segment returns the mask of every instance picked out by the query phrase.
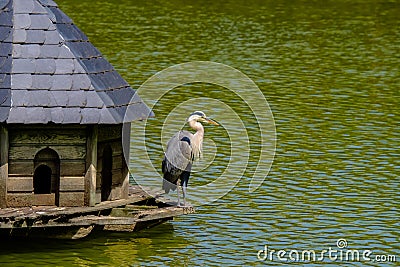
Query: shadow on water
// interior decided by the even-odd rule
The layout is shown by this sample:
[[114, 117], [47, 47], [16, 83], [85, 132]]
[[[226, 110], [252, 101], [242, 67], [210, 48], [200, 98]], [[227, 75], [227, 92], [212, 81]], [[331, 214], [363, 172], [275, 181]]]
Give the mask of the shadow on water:
[[[173, 242], [176, 249], [183, 248], [192, 241], [187, 240], [181, 236], [177, 237], [175, 233], [173, 224], [168, 222], [150, 229], [146, 229], [136, 233], [125, 233], [97, 232], [84, 239], [76, 240], [67, 240], [28, 238], [8, 239], [0, 244], [0, 260], [3, 266], [92, 266], [135, 266], [139, 264], [138, 259], [152, 257], [156, 257], [159, 251], [163, 255], [174, 252], [172, 251], [168, 252], [168, 243]], [[176, 242], [178, 237], [180, 241]]]

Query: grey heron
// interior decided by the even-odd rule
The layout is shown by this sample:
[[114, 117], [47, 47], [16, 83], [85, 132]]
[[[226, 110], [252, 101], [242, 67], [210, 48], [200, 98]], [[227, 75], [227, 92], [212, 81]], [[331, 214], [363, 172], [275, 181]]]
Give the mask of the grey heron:
[[189, 179], [193, 160], [200, 158], [202, 151], [202, 146], [204, 134], [204, 128], [201, 122], [215, 125], [219, 125], [217, 122], [206, 117], [205, 113], [201, 111], [195, 111], [188, 117], [187, 122], [192, 129], [196, 131], [194, 134], [186, 130], [182, 130], [178, 132], [168, 141], [167, 146], [162, 163], [163, 181], [162, 189], [168, 194], [170, 190], [174, 191], [178, 188], [177, 193], [178, 199], [177, 206], [180, 206], [179, 189], [179, 185], [182, 187], [184, 206], [186, 206], [186, 191]]

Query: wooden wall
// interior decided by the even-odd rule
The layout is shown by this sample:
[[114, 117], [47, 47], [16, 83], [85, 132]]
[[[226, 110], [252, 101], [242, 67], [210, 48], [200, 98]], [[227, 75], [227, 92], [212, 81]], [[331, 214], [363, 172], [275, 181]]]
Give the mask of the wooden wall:
[[41, 196], [33, 194], [34, 157], [41, 150], [48, 147], [56, 151], [60, 159], [59, 206], [84, 206], [84, 178], [86, 170], [85, 164], [87, 131], [85, 126], [76, 126], [60, 125], [56, 126], [44, 125], [27, 125], [13, 126], [9, 125], [9, 155], [7, 193], [7, 205], [10, 207], [28, 206], [42, 204], [54, 205], [54, 199], [50, 196]]
[[111, 193], [108, 200], [113, 200], [127, 198], [129, 189], [129, 177], [128, 168], [124, 158], [124, 155], [122, 143], [122, 125], [100, 125], [98, 129], [97, 163], [96, 186], [96, 203], [100, 203], [101, 199], [102, 174], [103, 166], [103, 158], [104, 150], [106, 146], [110, 146], [112, 150], [112, 178]]
[[2, 124], [0, 124], [0, 208], [3, 208], [7, 207], [7, 191], [8, 171], [8, 151], [9, 147], [8, 130], [6, 126]]

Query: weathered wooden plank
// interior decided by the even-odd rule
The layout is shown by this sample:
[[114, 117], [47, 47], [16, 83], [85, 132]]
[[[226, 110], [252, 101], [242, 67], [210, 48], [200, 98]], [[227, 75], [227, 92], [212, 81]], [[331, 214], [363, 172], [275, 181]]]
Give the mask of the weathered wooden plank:
[[[35, 156], [38, 152], [47, 147], [42, 145], [29, 145], [25, 146], [11, 146], [9, 150], [9, 160], [33, 160]], [[81, 145], [68, 146], [66, 145], [60, 146], [53, 145], [48, 147], [56, 151], [58, 154], [61, 160], [66, 159], [85, 159], [86, 153], [86, 147]]]
[[118, 156], [123, 155], [123, 151], [122, 140], [120, 139], [118, 140], [113, 142], [112, 144], [113, 156]]
[[[33, 159], [27, 159], [23, 160], [18, 159], [14, 160], [10, 160], [8, 165], [9, 171], [9, 177], [16, 176], [33, 176], [34, 170], [34, 163]], [[77, 160], [62, 160], [60, 163], [60, 176], [85, 176], [85, 162], [82, 158]]]
[[124, 160], [122, 154], [117, 154], [119, 155], [113, 156], [112, 161], [112, 169], [120, 169], [122, 168], [124, 163], [123, 160]]
[[136, 192], [135, 195], [131, 195], [129, 199], [103, 202], [93, 207], [57, 207], [51, 206], [11, 208], [0, 209], [0, 230], [2, 235], [22, 235], [23, 236], [37, 234], [48, 237], [56, 237], [81, 238], [86, 236], [91, 233], [93, 229], [101, 229], [107, 231], [126, 231], [131, 232], [156, 225], [171, 219], [176, 216], [194, 212], [194, 208], [165, 207], [164, 203], [160, 209], [158, 206], [141, 206], [140, 203], [157, 203], [157, 199], [150, 197], [143, 191], [138, 190], [138, 188], [132, 188], [131, 192]]
[[84, 176], [86, 172], [86, 164], [84, 159], [81, 159], [77, 160], [61, 160], [60, 165], [60, 176]]
[[[28, 207], [20, 207], [0, 209], [0, 221], [9, 220], [21, 220], [27, 218], [29, 219], [33, 216], [40, 215], [50, 210], [53, 210], [59, 207], [49, 206], [43, 206], [37, 207], [32, 205]], [[33, 198], [33, 193], [32, 195], [32, 200]]]
[[112, 200], [122, 199], [121, 198], [121, 185], [119, 184], [115, 185], [113, 185], [112, 188], [109, 199]]
[[102, 143], [98, 142], [98, 158], [101, 160], [103, 156], [103, 152], [106, 146], [111, 146], [112, 152], [113, 157], [117, 157], [122, 155], [123, 154], [123, 150], [122, 143], [121, 139], [117, 139], [112, 141]]
[[101, 203], [101, 189], [100, 187], [96, 187], [96, 204], [99, 203]]
[[94, 228], [94, 225], [89, 225], [91, 226], [84, 227], [80, 227], [78, 231], [70, 238], [72, 239], [79, 239], [83, 238], [87, 236], [91, 233]]
[[33, 159], [31, 160], [10, 160], [9, 163], [9, 176], [33, 176], [34, 170], [34, 164]]
[[87, 149], [86, 164], [87, 169], [85, 176], [85, 195], [84, 204], [87, 206], [94, 206], [96, 203], [96, 190], [97, 168], [97, 155], [98, 133], [98, 126], [97, 125], [88, 128], [87, 136], [86, 151]]
[[155, 220], [169, 217], [173, 217], [184, 214], [189, 214], [194, 212], [194, 211], [193, 207], [183, 207], [185, 208], [177, 207], [164, 207], [166, 208], [162, 208], [144, 211], [138, 214], [138, 217], [137, 221], [144, 221]]
[[85, 189], [85, 177], [83, 176], [69, 177], [71, 176], [64, 176], [60, 178], [60, 191], [64, 192], [73, 191], [84, 191]]
[[84, 206], [84, 198], [85, 194], [82, 190], [82, 192], [60, 192], [59, 195], [59, 206], [66, 207], [80, 207]]
[[131, 232], [135, 231], [136, 225], [136, 221], [135, 223], [127, 224], [120, 224], [104, 225], [103, 230], [104, 231], [121, 232]]
[[125, 209], [133, 211], [136, 210], [151, 210], [159, 208], [158, 206], [154, 206], [153, 204], [153, 206], [143, 205], [126, 205]]
[[102, 142], [115, 140], [116, 139], [120, 139], [122, 135], [122, 124], [120, 125], [100, 125], [98, 132], [98, 142]]
[[131, 185], [129, 188], [129, 194], [131, 195], [142, 194], [146, 192], [139, 186], [135, 185]]
[[16, 218], [20, 218], [22, 216], [20, 215], [27, 216], [28, 216], [34, 212], [34, 211], [35, 210], [30, 207], [19, 207], [15, 208], [10, 208], [0, 209], [3, 211], [0, 216], [0, 220], [2, 223], [0, 226], [3, 226], [4, 228], [4, 221], [12, 221]]
[[3, 216], [5, 217], [13, 214], [21, 210], [18, 208], [2, 208], [4, 209], [0, 209], [0, 219], [2, 215]]
[[3, 208], [7, 206], [7, 190], [8, 170], [9, 147], [9, 136], [7, 128], [1, 124], [0, 129], [0, 208]]
[[7, 202], [8, 206], [13, 207], [29, 207], [33, 205], [33, 193], [8, 193], [7, 196]]
[[[137, 203], [153, 199], [151, 196], [147, 195], [147, 193], [141, 190], [137, 187], [133, 187], [131, 191], [136, 193], [134, 195], [130, 195], [128, 199], [123, 199], [119, 200], [109, 201], [102, 202], [93, 207], [49, 207], [51, 206], [44, 207], [40, 207], [33, 209], [28, 207], [32, 206], [31, 203], [23, 208], [12, 208], [0, 209], [0, 219], [9, 218], [9, 213], [12, 212], [15, 219], [21, 219], [25, 218], [30, 220], [37, 219], [42, 216], [46, 216], [47, 219], [55, 218], [59, 216], [82, 216], [96, 212], [129, 205], [128, 207], [134, 207]], [[33, 198], [33, 194], [27, 194], [13, 193], [9, 196], [18, 197], [22, 197], [27, 196]], [[181, 209], [181, 208], [172, 207], [172, 208]], [[182, 212], [186, 212], [183, 209]]]
[[38, 144], [47, 145], [68, 144], [72, 145], [77, 144], [85, 145], [86, 141], [85, 129], [76, 130], [54, 129], [49, 129], [28, 129], [14, 130], [10, 136], [10, 144], [15, 145]]
[[130, 192], [135, 192], [140, 191], [144, 192], [149, 195], [153, 196], [157, 200], [161, 198], [164, 198], [165, 194], [164, 190], [161, 189], [161, 187], [144, 187], [137, 185], [131, 185], [129, 189], [130, 194], [133, 194]]
[[81, 226], [86, 225], [93, 225], [91, 224], [100, 225], [112, 225], [131, 224], [135, 224], [136, 220], [136, 218], [128, 217], [121, 217], [101, 216], [96, 216], [90, 215], [88, 216], [84, 216], [70, 219], [68, 223], [72, 225], [77, 225]]
[[135, 209], [132, 209], [124, 207], [119, 207], [121, 208], [113, 208], [110, 213], [109, 216], [116, 217], [125, 217], [132, 216], [140, 212]]
[[120, 169], [113, 169], [112, 172], [112, 184], [114, 185], [118, 185], [122, 183], [122, 170]]
[[[138, 222], [143, 222], [157, 220], [174, 217], [185, 213], [185, 209], [174, 207], [166, 207], [160, 208], [139, 212], [126, 217], [124, 216], [120, 217], [108, 216], [96, 216], [94, 215], [80, 216], [69, 219], [67, 222], [62, 223], [54, 221], [49, 221], [44, 224], [40, 223], [35, 223], [30, 227], [55, 227], [53, 226], [62, 227], [81, 226], [98, 225], [102, 226], [107, 225], [134, 225]], [[187, 210], [186, 213], [190, 213]]]
[[33, 205], [40, 206], [54, 206], [55, 204], [55, 194], [53, 193], [51, 194], [34, 194], [33, 197]]
[[23, 192], [32, 193], [33, 191], [33, 177], [21, 177], [13, 178], [9, 177], [7, 185], [7, 188], [8, 192]]
[[[123, 199], [119, 200], [109, 201], [102, 202], [92, 207], [62, 207], [48, 208], [43, 211], [39, 214], [35, 213], [28, 216], [26, 216], [22, 213], [19, 217], [20, 219], [25, 218], [32, 220], [38, 218], [42, 216], [48, 216], [48, 218], [73, 215], [80, 216], [113, 208], [139, 202], [151, 198], [151, 197], [144, 195], [136, 195], [134, 196], [130, 196], [129, 199]], [[0, 219], [1, 218], [5, 216], [0, 215]], [[60, 197], [61, 199], [61, 192]]]

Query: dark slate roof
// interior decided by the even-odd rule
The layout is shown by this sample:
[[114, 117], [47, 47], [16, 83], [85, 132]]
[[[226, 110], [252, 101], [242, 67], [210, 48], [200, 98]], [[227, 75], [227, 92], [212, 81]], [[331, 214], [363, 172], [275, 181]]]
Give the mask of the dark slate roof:
[[53, 0], [0, 0], [0, 122], [10, 123], [46, 123], [50, 122], [64, 124], [68, 123], [89, 124], [113, 124], [148, 118], [153, 114], [143, 101], [102, 55], [88, 40], [85, 34], [74, 25], [71, 19], [62, 12]]

